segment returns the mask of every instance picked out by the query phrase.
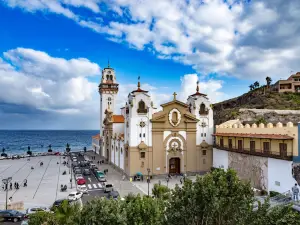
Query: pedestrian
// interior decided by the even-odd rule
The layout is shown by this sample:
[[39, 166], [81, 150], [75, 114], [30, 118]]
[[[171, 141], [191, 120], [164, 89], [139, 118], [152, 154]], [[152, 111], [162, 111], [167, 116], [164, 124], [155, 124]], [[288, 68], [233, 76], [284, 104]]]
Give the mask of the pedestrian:
[[298, 197], [299, 193], [299, 189], [297, 185], [297, 183], [295, 183], [295, 184], [292, 188], [293, 195], [293, 199], [294, 201], [298, 201], [300, 199]]
[[17, 181], [16, 185], [16, 189], [19, 189], [19, 185]]
[[14, 182], [14, 187], [16, 190], [16, 182]]
[[183, 182], [181, 177], [180, 180], [180, 184], [184, 183]]
[[12, 190], [12, 183], [10, 183], [10, 190]]

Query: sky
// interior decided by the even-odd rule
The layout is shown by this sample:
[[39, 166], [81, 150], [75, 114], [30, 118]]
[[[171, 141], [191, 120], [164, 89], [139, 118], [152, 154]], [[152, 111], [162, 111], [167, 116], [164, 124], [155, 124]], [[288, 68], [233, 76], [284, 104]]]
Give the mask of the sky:
[[98, 87], [101, 76], [101, 70], [107, 66], [109, 59], [110, 65], [115, 69], [117, 80], [120, 86], [115, 112], [119, 114], [119, 108], [125, 105], [127, 94], [136, 88], [137, 76], [141, 77], [142, 88], [149, 91], [155, 106], [171, 100], [173, 92], [177, 92], [180, 101], [186, 101], [187, 96], [195, 92], [196, 82], [200, 80], [200, 92], [207, 94], [212, 103], [218, 102], [238, 96], [248, 91], [248, 86], [255, 81], [265, 84], [265, 76], [270, 76], [274, 82], [279, 79], [287, 79], [291, 73], [300, 71], [300, 1], [296, 0], [163, 0], [0, 0], [0, 129], [99, 129], [99, 98]]

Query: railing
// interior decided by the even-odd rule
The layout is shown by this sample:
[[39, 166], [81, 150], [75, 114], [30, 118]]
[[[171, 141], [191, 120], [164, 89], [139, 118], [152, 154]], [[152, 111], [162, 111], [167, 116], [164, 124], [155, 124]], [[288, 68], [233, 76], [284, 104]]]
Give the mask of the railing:
[[286, 154], [280, 154], [280, 152], [276, 151], [277, 152], [271, 151], [265, 151], [261, 149], [256, 149], [254, 150], [247, 148], [238, 149], [234, 147], [230, 148], [227, 146], [222, 146], [215, 144], [214, 147], [219, 149], [228, 151], [233, 152], [245, 154], [258, 156], [274, 158], [278, 159], [291, 160], [292, 160], [293, 154], [292, 152], [286, 152]]

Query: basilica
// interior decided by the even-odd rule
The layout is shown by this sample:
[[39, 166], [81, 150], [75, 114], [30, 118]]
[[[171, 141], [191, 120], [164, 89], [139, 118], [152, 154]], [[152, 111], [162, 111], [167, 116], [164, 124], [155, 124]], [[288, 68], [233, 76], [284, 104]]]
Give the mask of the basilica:
[[187, 174], [204, 173], [210, 170], [212, 166], [212, 160], [213, 150], [212, 146], [213, 140], [213, 113], [210, 102], [207, 95], [199, 92], [199, 83], [195, 84], [195, 93], [187, 97], [186, 102], [182, 102], [177, 99], [175, 91], [172, 97], [172, 101], [162, 104], [160, 112], [156, 107], [147, 90], [142, 90], [139, 79], [136, 89], [129, 92], [127, 99], [120, 111], [120, 115], [114, 112], [116, 101], [118, 97], [119, 84], [117, 82], [115, 70], [108, 65], [102, 72], [102, 79], [99, 85], [100, 103], [100, 133], [93, 137], [93, 148], [97, 152], [111, 164], [128, 176], [131, 177], [138, 173], [147, 174], [154, 176], [170, 174]]

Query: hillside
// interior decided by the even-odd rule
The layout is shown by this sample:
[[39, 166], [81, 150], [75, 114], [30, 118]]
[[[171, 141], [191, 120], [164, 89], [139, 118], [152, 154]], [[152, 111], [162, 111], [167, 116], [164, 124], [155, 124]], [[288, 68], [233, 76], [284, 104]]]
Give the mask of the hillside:
[[[273, 123], [280, 122], [284, 123], [290, 121], [296, 123], [300, 122], [300, 112], [290, 111], [288, 110], [300, 110], [300, 93], [282, 93], [272, 92], [268, 91], [265, 87], [263, 87], [250, 91], [238, 97], [221, 102], [213, 105], [214, 115], [214, 119], [215, 125], [220, 124], [228, 120], [235, 119], [239, 119], [245, 122], [253, 123], [258, 121], [265, 122], [271, 122]], [[246, 110], [248, 109], [273, 109], [271, 110]], [[287, 111], [278, 113], [276, 110], [287, 110]]]

